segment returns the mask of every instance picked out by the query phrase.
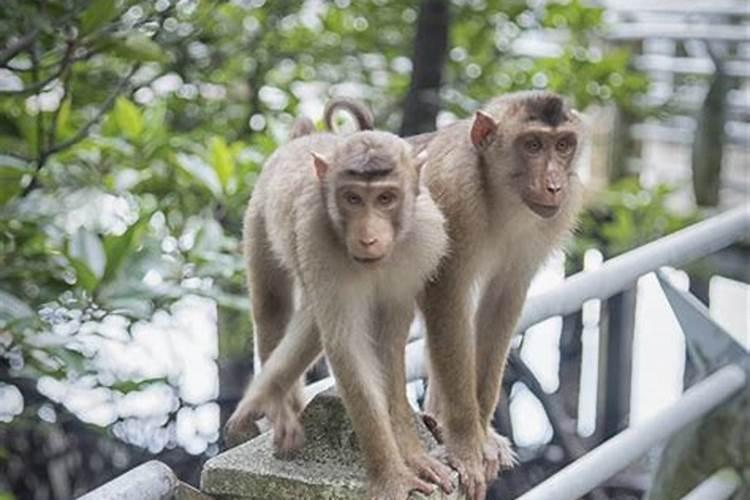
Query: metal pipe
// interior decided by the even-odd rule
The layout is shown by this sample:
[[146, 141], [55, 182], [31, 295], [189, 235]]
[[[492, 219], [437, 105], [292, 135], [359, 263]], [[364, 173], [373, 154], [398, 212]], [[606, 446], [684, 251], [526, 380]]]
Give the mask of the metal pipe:
[[663, 441], [688, 424], [700, 418], [719, 405], [743, 388], [747, 380], [745, 371], [738, 365], [729, 365], [720, 369], [701, 382], [687, 390], [677, 402], [644, 423], [627, 429], [605, 442], [525, 494], [517, 500], [573, 500], [578, 499], [627, 466], [646, 452], [657, 443]]
[[171, 499], [179, 484], [179, 481], [170, 467], [160, 461], [152, 460], [132, 469], [94, 490], [82, 496], [77, 500], [164, 500]]
[[684, 497], [681, 500], [727, 500], [736, 492], [740, 484], [740, 478], [736, 471], [729, 468], [718, 471], [704, 481]]
[[750, 237], [750, 203], [725, 212], [608, 260], [594, 271], [577, 273], [565, 280], [563, 284], [551, 290], [531, 297], [525, 305], [517, 330], [523, 331], [534, 324], [553, 316], [564, 315], [577, 311], [585, 301], [592, 299], [606, 299], [627, 288], [641, 276], [665, 266], [678, 266], [719, 250], [744, 237]]

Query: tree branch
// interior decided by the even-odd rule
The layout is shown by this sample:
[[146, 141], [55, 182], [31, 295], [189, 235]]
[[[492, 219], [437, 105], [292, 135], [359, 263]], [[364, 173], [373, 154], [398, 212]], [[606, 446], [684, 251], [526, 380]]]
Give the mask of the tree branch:
[[20, 52], [29, 47], [34, 43], [41, 30], [38, 27], [33, 29], [28, 33], [20, 38], [13, 44], [0, 53], [0, 67], [6, 67], [7, 63]]
[[113, 92], [109, 95], [95, 115], [83, 126], [78, 131], [74, 136], [67, 140], [57, 144], [43, 152], [44, 156], [49, 156], [74, 145], [82, 140], [87, 136], [89, 131], [112, 107], [116, 98], [122, 93], [127, 86], [131, 78], [140, 66], [140, 63], [136, 63], [131, 69], [120, 81], [115, 88]]

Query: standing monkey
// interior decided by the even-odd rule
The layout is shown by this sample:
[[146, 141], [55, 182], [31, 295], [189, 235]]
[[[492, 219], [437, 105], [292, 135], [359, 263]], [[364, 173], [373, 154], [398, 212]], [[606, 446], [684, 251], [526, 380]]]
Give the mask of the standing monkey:
[[391, 133], [364, 131], [342, 137], [327, 133], [310, 134], [312, 128], [299, 121], [298, 138], [277, 150], [266, 163], [257, 183], [245, 217], [245, 248], [255, 330], [263, 370], [256, 376], [226, 426], [230, 441], [254, 426], [254, 420], [264, 415], [272, 422], [275, 448], [283, 454], [302, 446], [300, 376], [324, 349], [364, 456], [373, 500], [405, 500], [412, 489], [431, 494], [435, 487], [427, 479], [451, 492], [450, 469], [425, 452], [417, 437], [405, 391], [404, 350], [417, 296], [447, 250], [444, 220], [425, 187], [420, 185], [419, 170], [408, 144]]
[[[472, 500], [484, 500], [487, 482], [495, 478], [500, 468], [513, 466], [513, 455], [507, 440], [493, 432], [491, 423], [512, 336], [530, 281], [541, 264], [571, 231], [582, 200], [582, 187], [575, 170], [582, 137], [582, 123], [575, 112], [567, 109], [560, 97], [551, 93], [525, 92], [495, 98], [471, 119], [462, 120], [436, 132], [408, 138], [419, 154], [426, 151], [428, 160], [421, 175], [446, 219], [452, 251], [440, 266], [438, 278], [427, 283], [420, 305], [425, 318], [430, 366], [428, 408], [441, 423], [449, 461], [459, 472], [462, 482]], [[478, 288], [479, 304], [474, 308], [472, 294]]]

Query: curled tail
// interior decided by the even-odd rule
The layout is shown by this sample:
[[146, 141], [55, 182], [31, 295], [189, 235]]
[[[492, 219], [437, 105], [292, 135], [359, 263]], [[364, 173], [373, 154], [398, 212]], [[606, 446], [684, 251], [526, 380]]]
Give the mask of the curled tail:
[[347, 98], [340, 97], [331, 99], [326, 105], [324, 113], [324, 121], [326, 126], [329, 131], [333, 131], [333, 126], [332, 122], [333, 114], [338, 110], [344, 110], [350, 113], [355, 118], [359, 130], [372, 130], [374, 127], [374, 119], [371, 111], [366, 105], [359, 101]]

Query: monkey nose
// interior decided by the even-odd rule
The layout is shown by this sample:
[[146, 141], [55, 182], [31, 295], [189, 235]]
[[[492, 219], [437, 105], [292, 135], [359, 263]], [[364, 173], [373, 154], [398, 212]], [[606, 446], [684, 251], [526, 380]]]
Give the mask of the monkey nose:
[[365, 247], [369, 247], [373, 245], [378, 242], [377, 238], [372, 237], [370, 238], [361, 238], [359, 241], [361, 245]]
[[548, 183], [546, 187], [547, 191], [552, 194], [556, 194], [560, 191], [562, 190], [562, 185], [557, 183]]

